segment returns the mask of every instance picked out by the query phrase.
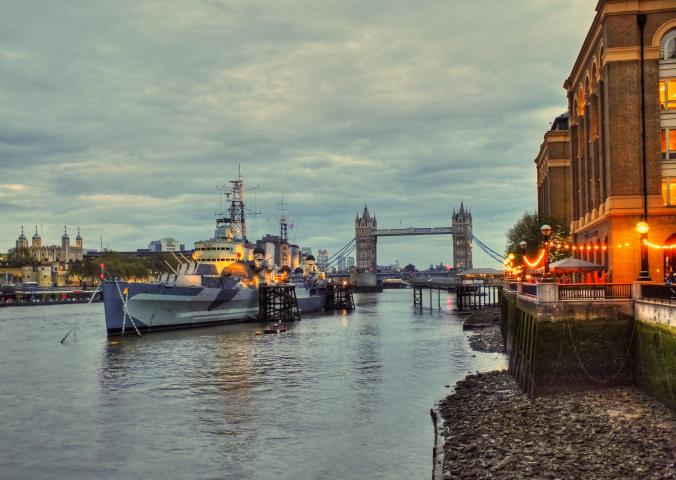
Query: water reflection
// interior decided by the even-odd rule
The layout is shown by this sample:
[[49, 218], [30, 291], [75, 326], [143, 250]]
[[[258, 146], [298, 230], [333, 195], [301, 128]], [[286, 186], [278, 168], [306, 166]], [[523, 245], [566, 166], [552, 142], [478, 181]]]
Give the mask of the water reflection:
[[[0, 436], [0, 448], [13, 457], [9, 478], [159, 478], [294, 479], [429, 478], [432, 437], [428, 410], [445, 392], [444, 385], [453, 383], [468, 371], [505, 365], [503, 360], [470, 351], [459, 319], [450, 312], [414, 313], [410, 291], [391, 291], [381, 294], [355, 295], [356, 312], [308, 316], [281, 335], [255, 335], [255, 323], [106, 340], [100, 306], [48, 307], [57, 312], [85, 312], [77, 342], [64, 346], [57, 342], [73, 321], [72, 316], [44, 315], [32, 319], [35, 309], [22, 309], [15, 319], [0, 310], [0, 324], [6, 334], [0, 338], [0, 360], [4, 364], [2, 389], [11, 393], [0, 412], [4, 432]], [[40, 467], [33, 462], [36, 450], [45, 461]], [[46, 443], [30, 430], [38, 430], [52, 440]], [[13, 339], [29, 336], [31, 341], [19, 346]], [[26, 330], [28, 322], [40, 322], [42, 328]], [[16, 361], [25, 354], [33, 361]]]

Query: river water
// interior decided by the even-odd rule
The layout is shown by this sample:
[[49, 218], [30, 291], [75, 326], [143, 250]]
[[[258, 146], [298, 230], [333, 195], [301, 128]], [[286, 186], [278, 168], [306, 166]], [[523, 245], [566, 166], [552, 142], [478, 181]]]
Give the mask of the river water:
[[[357, 310], [349, 315], [339, 314], [306, 316], [282, 335], [256, 336], [257, 324], [244, 324], [106, 339], [102, 304], [1, 308], [0, 313], [0, 478], [5, 479], [310, 479], [426, 479], [431, 477], [433, 432], [429, 409], [450, 391], [450, 387], [469, 372], [506, 367], [503, 355], [473, 352], [469, 347], [460, 317], [451, 314], [452, 296], [442, 297], [442, 311], [413, 312], [411, 290], [355, 295]], [[60, 340], [76, 322], [77, 339]]]

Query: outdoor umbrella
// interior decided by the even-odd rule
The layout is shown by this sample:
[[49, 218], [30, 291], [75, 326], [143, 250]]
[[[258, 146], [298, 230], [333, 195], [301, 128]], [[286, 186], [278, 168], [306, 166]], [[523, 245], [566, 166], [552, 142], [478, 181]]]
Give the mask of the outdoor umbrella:
[[[573, 258], [567, 258], [550, 263], [550, 272], [555, 273], [573, 273], [584, 272], [599, 271], [604, 269], [604, 267], [600, 265], [582, 260]], [[525, 272], [532, 274], [539, 275], [544, 272], [544, 267], [540, 267], [532, 270], [528, 270]]]
[[602, 270], [606, 267], [594, 263], [574, 258], [567, 258], [550, 263], [550, 271], [557, 273], [572, 273], [598, 271]]

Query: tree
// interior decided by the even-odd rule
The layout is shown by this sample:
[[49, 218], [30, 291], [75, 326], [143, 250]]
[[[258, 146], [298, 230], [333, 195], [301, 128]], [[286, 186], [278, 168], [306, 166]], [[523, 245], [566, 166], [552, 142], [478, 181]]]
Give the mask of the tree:
[[37, 266], [39, 262], [31, 253], [30, 249], [24, 248], [18, 248], [10, 251], [7, 260], [6, 264], [10, 267]]
[[403, 268], [403, 270], [404, 272], [409, 273], [414, 273], [416, 270], [416, 266], [410, 263]]
[[571, 252], [566, 247], [569, 241], [569, 227], [553, 217], [545, 216], [540, 216], [535, 212], [525, 212], [521, 219], [516, 222], [513, 227], [508, 230], [507, 235], [506, 254], [514, 253], [519, 263], [521, 262], [522, 250], [519, 244], [522, 241], [527, 241], [526, 254], [529, 258], [533, 258], [541, 250], [544, 239], [540, 231], [541, 226], [545, 224], [549, 225], [552, 229], [552, 233], [550, 237], [550, 261], [555, 261], [564, 258], [569, 257]]

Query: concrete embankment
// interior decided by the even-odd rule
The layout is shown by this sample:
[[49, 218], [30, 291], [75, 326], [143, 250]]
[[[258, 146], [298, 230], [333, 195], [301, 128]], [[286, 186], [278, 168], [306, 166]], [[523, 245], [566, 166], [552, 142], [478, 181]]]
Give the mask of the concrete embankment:
[[585, 478], [606, 479], [629, 478], [674, 478], [676, 474], [676, 419], [675, 414], [658, 402], [633, 387], [570, 393], [532, 399], [526, 397], [505, 370], [469, 376], [456, 384], [455, 392], [438, 404], [438, 411], [443, 420], [443, 463], [435, 468], [435, 479], [476, 478], [520, 479], [525, 478]]

